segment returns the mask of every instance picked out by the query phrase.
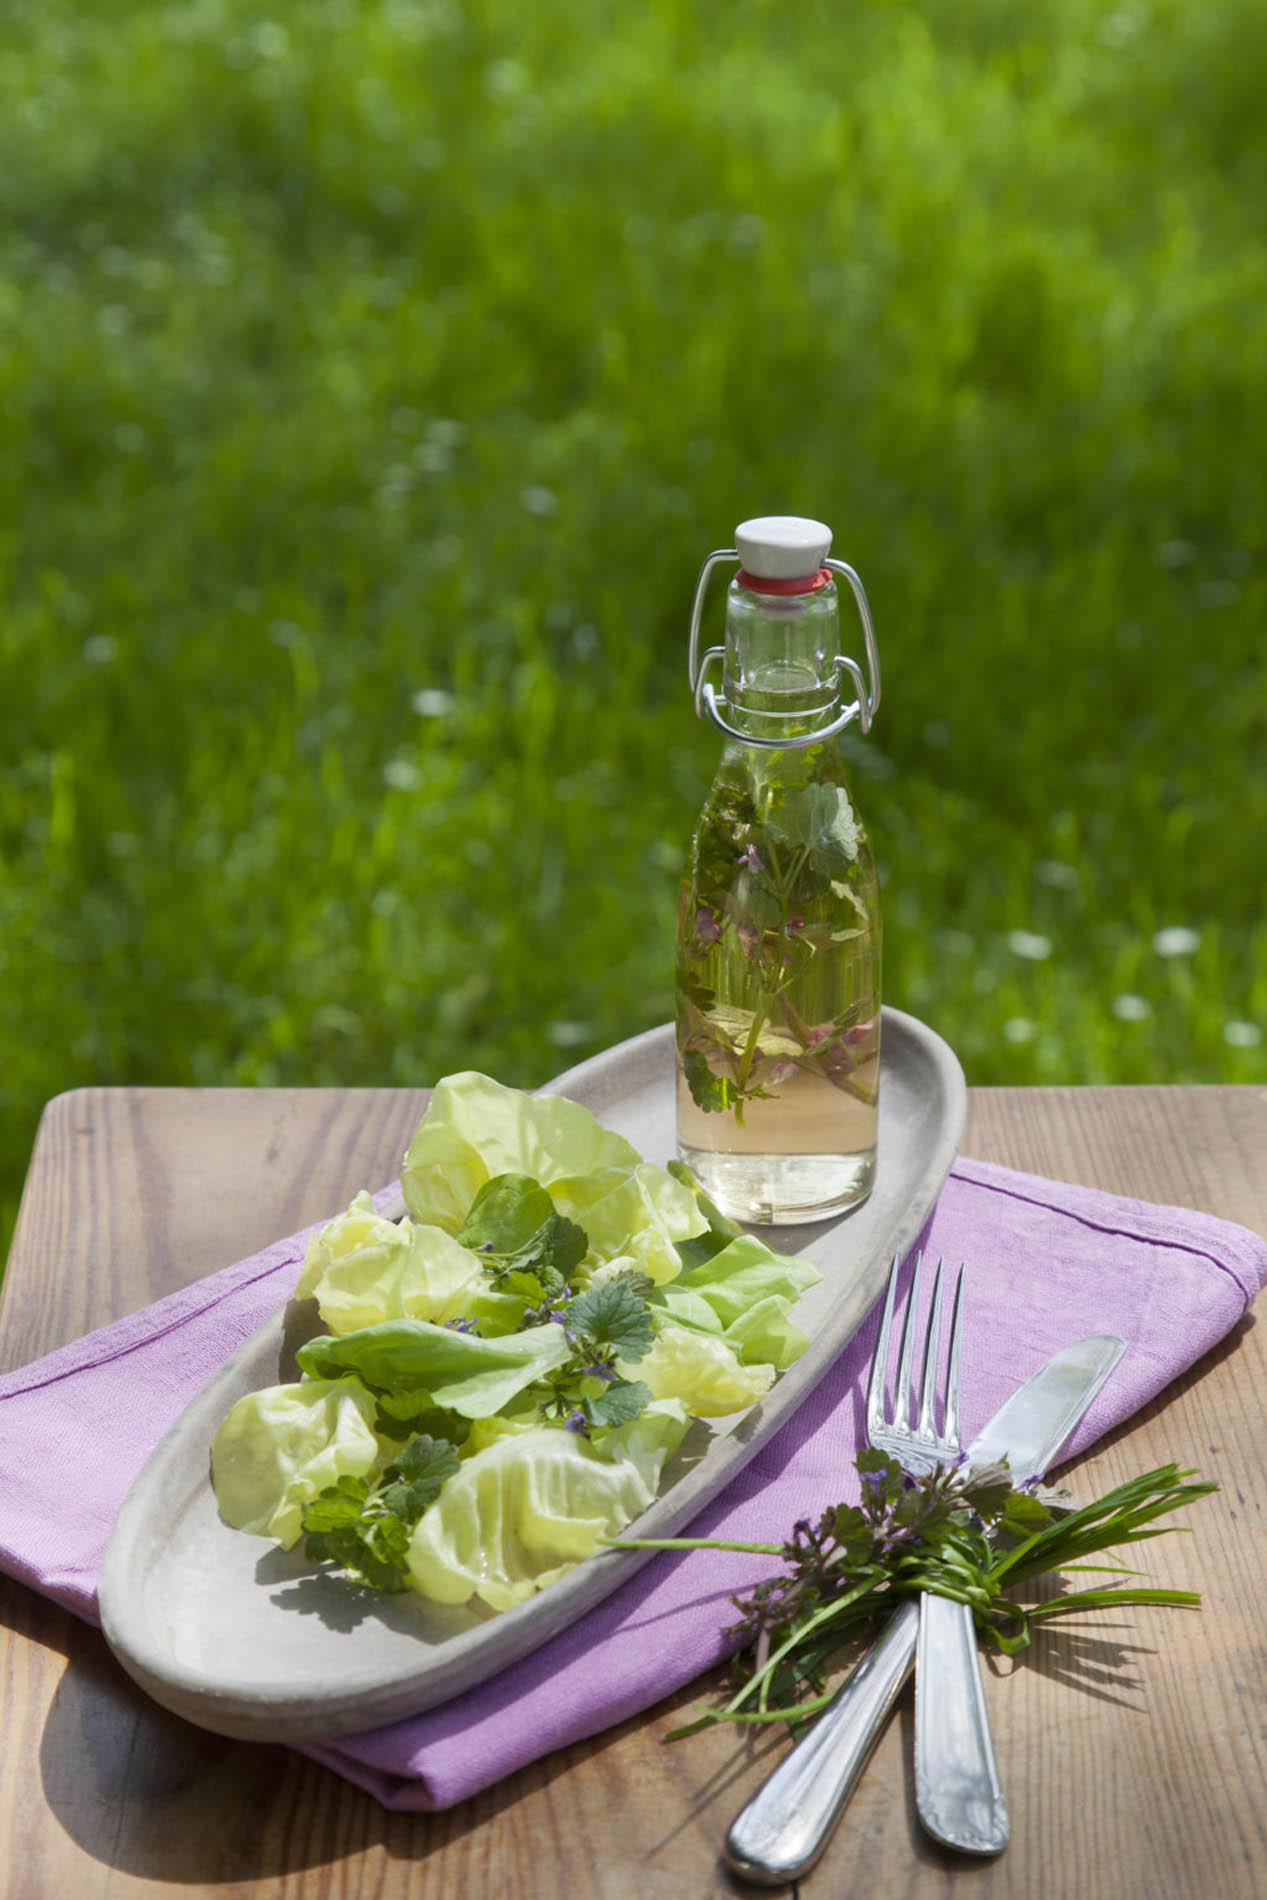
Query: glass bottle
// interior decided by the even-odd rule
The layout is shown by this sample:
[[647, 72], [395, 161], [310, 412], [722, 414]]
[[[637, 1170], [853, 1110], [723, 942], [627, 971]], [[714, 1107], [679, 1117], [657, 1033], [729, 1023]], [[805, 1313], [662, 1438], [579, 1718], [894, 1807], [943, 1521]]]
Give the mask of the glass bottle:
[[[831, 529], [798, 517], [764, 517], [739, 526], [734, 549], [710, 555], [701, 574], [692, 623], [690, 670], [697, 711], [711, 717], [725, 735], [725, 748], [693, 837], [679, 900], [676, 977], [678, 1151], [722, 1211], [746, 1223], [795, 1223], [828, 1218], [864, 1200], [874, 1177], [879, 1086], [881, 917], [874, 860], [848, 786], [840, 734], [855, 717], [866, 731], [879, 699], [879, 669], [866, 595], [853, 569], [829, 557]], [[741, 563], [727, 594], [725, 645], [697, 658], [702, 610], [710, 572], [720, 560]], [[841, 651], [836, 573], [848, 579], [863, 624], [870, 680]], [[724, 663], [720, 695], [705, 677], [718, 658]], [[857, 697], [842, 706], [841, 686], [847, 676]]]

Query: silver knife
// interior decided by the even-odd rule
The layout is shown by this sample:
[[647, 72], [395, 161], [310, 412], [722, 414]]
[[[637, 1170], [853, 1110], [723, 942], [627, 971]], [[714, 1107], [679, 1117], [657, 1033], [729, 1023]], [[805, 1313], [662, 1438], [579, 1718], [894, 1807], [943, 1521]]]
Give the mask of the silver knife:
[[[867, 1762], [915, 1662], [920, 1622], [919, 1603], [908, 1599], [892, 1617], [880, 1637], [800, 1743], [789, 1752], [732, 1824], [724, 1845], [729, 1866], [749, 1881], [766, 1885], [786, 1884], [807, 1872], [822, 1855], [834, 1825]], [[968, 1447], [966, 1463], [979, 1466], [1007, 1457], [1014, 1484], [1039, 1476], [1048, 1468], [1125, 1351], [1125, 1340], [1099, 1334], [1062, 1349], [1012, 1395]]]

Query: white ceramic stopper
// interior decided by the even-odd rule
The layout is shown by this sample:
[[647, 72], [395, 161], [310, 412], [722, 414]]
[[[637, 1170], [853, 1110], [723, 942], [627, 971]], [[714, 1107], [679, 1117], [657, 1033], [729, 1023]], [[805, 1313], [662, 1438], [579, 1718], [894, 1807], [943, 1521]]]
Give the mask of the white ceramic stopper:
[[769, 516], [751, 519], [740, 524], [735, 531], [735, 542], [744, 570], [758, 578], [786, 580], [815, 575], [831, 549], [832, 530], [817, 520], [793, 516]]

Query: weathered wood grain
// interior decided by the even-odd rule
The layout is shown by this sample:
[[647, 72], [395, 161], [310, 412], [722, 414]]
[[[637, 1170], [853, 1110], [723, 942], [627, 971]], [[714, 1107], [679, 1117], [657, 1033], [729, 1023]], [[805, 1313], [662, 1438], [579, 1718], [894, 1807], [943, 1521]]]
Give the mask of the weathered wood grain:
[[[699, 1900], [746, 1891], [717, 1864], [724, 1826], [783, 1744], [715, 1732], [665, 1746], [663, 1732], [709, 1688], [707, 1682], [586, 1745], [554, 1755], [446, 1815], [395, 1815], [292, 1751], [223, 1741], [166, 1716], [126, 1682], [97, 1633], [21, 1587], [0, 1581], [0, 1892], [25, 1900], [64, 1894], [125, 1900], [159, 1893], [437, 1900]], [[805, 1898], [850, 1895], [1065, 1900], [1256, 1900], [1267, 1887], [1266, 1611], [1263, 1584], [1267, 1371], [1260, 1328], [1254, 1320], [1079, 1466], [1078, 1488], [1099, 1488], [1172, 1457], [1198, 1465], [1225, 1488], [1202, 1507], [1197, 1536], [1162, 1540], [1148, 1556], [1157, 1577], [1205, 1592], [1204, 1612], [1135, 1611], [1046, 1633], [1019, 1667], [997, 1671], [987, 1687], [1013, 1818], [1013, 1845], [997, 1863], [968, 1863], [933, 1847], [916, 1828], [909, 1778], [910, 1707], [884, 1737], [825, 1860], [801, 1885]], [[181, 1090], [79, 1090], [48, 1105], [33, 1157], [0, 1307], [0, 1365], [16, 1365], [329, 1213], [358, 1189], [391, 1179], [426, 1098], [418, 1091]], [[973, 1090], [964, 1152], [1131, 1195], [1200, 1207], [1267, 1233], [1267, 1090], [1141, 1089]]]

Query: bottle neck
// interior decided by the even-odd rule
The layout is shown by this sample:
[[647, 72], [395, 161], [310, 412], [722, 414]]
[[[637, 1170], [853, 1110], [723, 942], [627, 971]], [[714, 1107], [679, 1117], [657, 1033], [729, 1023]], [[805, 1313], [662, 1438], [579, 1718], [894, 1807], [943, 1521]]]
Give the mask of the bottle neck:
[[830, 723], [838, 704], [839, 612], [835, 584], [817, 585], [811, 593], [759, 593], [735, 580], [728, 591], [723, 691], [730, 721], [738, 730], [766, 740], [798, 737]]

